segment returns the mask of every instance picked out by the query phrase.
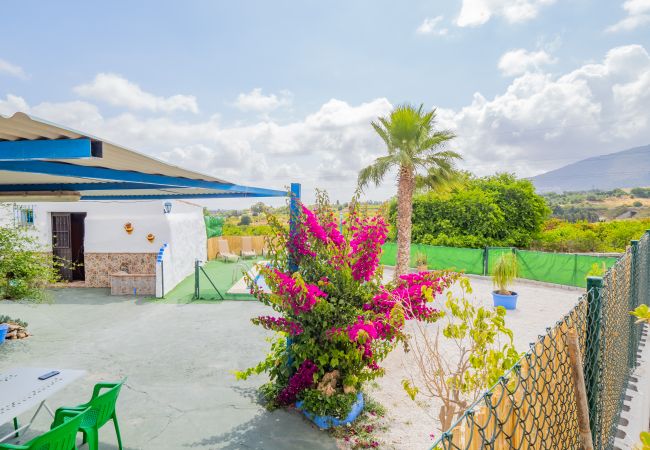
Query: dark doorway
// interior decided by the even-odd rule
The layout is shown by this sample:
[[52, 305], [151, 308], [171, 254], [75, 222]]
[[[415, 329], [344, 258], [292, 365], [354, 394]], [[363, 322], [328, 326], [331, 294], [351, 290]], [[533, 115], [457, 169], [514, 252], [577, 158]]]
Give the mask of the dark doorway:
[[59, 270], [62, 279], [68, 281], [81, 280], [85, 280], [84, 261], [84, 224], [86, 213], [52, 213], [52, 237], [53, 253], [59, 260], [61, 264]]

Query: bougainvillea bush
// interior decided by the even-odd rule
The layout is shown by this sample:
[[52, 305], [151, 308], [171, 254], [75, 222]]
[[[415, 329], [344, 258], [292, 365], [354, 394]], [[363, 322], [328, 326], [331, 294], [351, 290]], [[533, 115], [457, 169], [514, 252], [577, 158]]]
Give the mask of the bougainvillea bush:
[[278, 333], [266, 359], [254, 367], [236, 374], [240, 378], [266, 372], [271, 380], [261, 388], [269, 407], [289, 406], [302, 399], [305, 409], [315, 414], [344, 418], [349, 412], [365, 382], [383, 375], [382, 361], [401, 342], [405, 342], [404, 325], [410, 319], [433, 322], [441, 316], [431, 303], [435, 297], [455, 281], [457, 275], [427, 272], [405, 275], [387, 285], [381, 285], [382, 271], [379, 261], [382, 245], [386, 239], [387, 227], [382, 216], [364, 217], [353, 205], [342, 225], [337, 222], [325, 194], [319, 192], [317, 205], [313, 212], [301, 204], [294, 231], [291, 235], [289, 227], [270, 216], [268, 220], [275, 234], [271, 241], [270, 264], [260, 269], [270, 288], [270, 293], [263, 292], [255, 283], [251, 283], [253, 293], [259, 300], [273, 309], [276, 314], [254, 318], [253, 323]]

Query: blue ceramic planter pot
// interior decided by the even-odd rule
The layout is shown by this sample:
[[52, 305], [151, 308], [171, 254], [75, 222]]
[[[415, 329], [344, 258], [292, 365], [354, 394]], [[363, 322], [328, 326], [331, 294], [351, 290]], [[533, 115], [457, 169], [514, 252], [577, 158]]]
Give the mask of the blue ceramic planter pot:
[[2, 345], [4, 343], [8, 329], [8, 325], [6, 324], [1, 324], [0, 327], [0, 345]]
[[499, 294], [495, 291], [492, 292], [493, 297], [494, 307], [503, 306], [505, 309], [512, 310], [516, 309], [518, 294], [512, 291], [510, 295]]
[[302, 410], [303, 401], [298, 401], [295, 406], [298, 410], [302, 411], [304, 415], [322, 429], [327, 429], [348, 424], [352, 422], [360, 415], [364, 408], [364, 399], [362, 394], [360, 391], [357, 395], [357, 401], [354, 403], [350, 412], [346, 418], [342, 420], [331, 416], [318, 416], [303, 409]]

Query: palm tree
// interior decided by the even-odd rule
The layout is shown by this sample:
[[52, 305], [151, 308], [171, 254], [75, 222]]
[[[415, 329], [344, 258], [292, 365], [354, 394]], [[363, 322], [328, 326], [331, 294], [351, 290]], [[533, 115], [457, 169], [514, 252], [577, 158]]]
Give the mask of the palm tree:
[[422, 104], [418, 107], [406, 104], [397, 107], [387, 116], [372, 122], [372, 126], [385, 143], [388, 151], [387, 155], [379, 157], [369, 166], [361, 170], [358, 176], [358, 187], [362, 189], [371, 183], [379, 185], [391, 169], [397, 169], [397, 182], [398, 186], [397, 235], [398, 248], [396, 276], [407, 273], [409, 268], [412, 212], [412, 198], [417, 185], [428, 185], [433, 189], [437, 189], [455, 179], [458, 173], [454, 166], [455, 161], [462, 158], [459, 154], [453, 151], [442, 149], [447, 142], [454, 138], [454, 134], [448, 131], [438, 131], [434, 130], [436, 110], [425, 112]]

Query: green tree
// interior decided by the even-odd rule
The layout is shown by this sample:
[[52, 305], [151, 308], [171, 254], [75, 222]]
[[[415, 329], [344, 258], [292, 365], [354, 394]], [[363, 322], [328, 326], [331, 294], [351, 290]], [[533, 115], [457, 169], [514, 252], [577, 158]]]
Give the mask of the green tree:
[[252, 221], [251, 217], [247, 215], [243, 215], [240, 220], [239, 223], [239, 225], [245, 225], [243, 226], [249, 225], [253, 222]]
[[[413, 221], [412, 225], [413, 241], [424, 244], [460, 247], [507, 246], [527, 247], [540, 233], [549, 211], [544, 198], [536, 194], [530, 181], [518, 179], [509, 174], [499, 174], [491, 177], [466, 179], [463, 185], [442, 193], [433, 191], [415, 196], [413, 202]], [[393, 203], [390, 208], [390, 224], [396, 224], [397, 205]]]
[[379, 118], [371, 123], [373, 128], [385, 143], [388, 154], [378, 158], [369, 166], [361, 170], [358, 177], [358, 185], [361, 190], [369, 184], [379, 185], [391, 170], [396, 169], [398, 189], [397, 196], [397, 236], [398, 248], [396, 276], [408, 272], [409, 265], [413, 206], [412, 202], [414, 193], [419, 180], [435, 189], [455, 178], [458, 174], [453, 164], [462, 157], [456, 152], [442, 149], [444, 145], [455, 137], [453, 133], [446, 131], [436, 131], [435, 126], [436, 110], [425, 112], [423, 106], [402, 105], [395, 108], [388, 116]]

